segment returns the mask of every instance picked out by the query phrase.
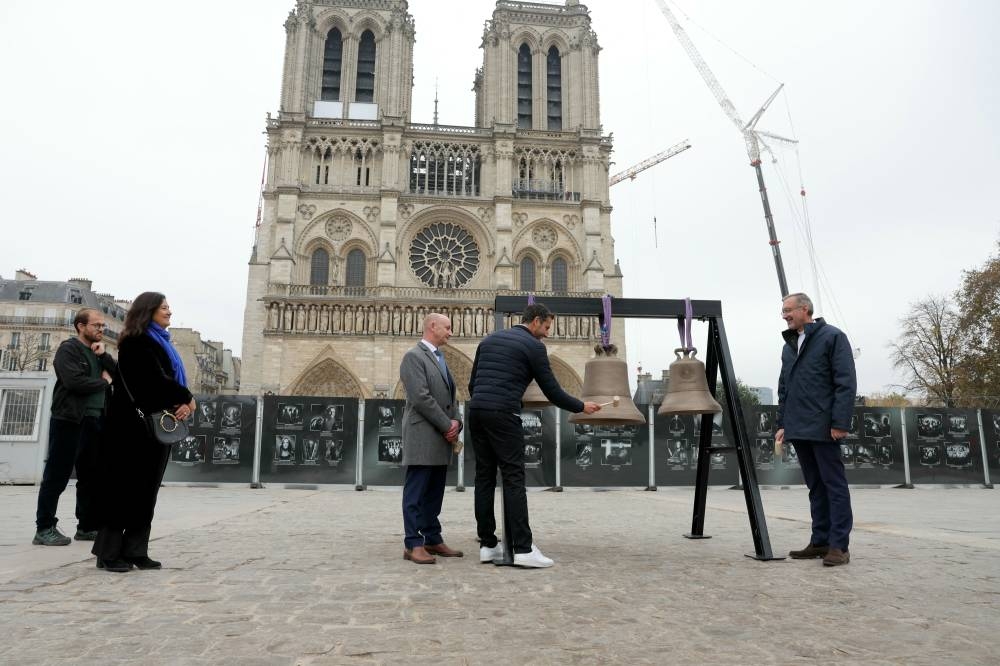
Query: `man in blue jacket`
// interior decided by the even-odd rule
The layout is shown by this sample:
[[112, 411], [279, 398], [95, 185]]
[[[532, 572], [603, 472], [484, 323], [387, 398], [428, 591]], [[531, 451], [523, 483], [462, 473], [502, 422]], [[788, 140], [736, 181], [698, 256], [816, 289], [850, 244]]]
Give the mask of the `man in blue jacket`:
[[597, 403], [581, 401], [569, 395], [560, 387], [551, 370], [546, 349], [541, 339], [547, 337], [555, 317], [543, 304], [531, 304], [524, 311], [521, 324], [489, 334], [478, 346], [471, 374], [468, 424], [476, 459], [474, 506], [480, 545], [480, 561], [486, 563], [504, 555], [495, 533], [494, 499], [497, 469], [501, 472], [505, 510], [510, 527], [514, 565], [544, 569], [554, 563], [533, 544], [529, 523], [525, 488], [524, 433], [521, 421], [522, 397], [529, 383], [534, 379], [548, 399], [557, 406], [568, 411], [591, 414], [601, 409]]
[[788, 328], [782, 334], [785, 341], [778, 390], [776, 446], [780, 446], [786, 439], [793, 444], [809, 493], [812, 528], [810, 542], [805, 548], [788, 553], [794, 559], [823, 558], [824, 566], [837, 566], [849, 563], [849, 538], [853, 522], [849, 490], [838, 442], [847, 436], [850, 426], [857, 385], [852, 349], [845, 334], [820, 318], [813, 319], [813, 304], [806, 294], [796, 293], [784, 298], [781, 311]]

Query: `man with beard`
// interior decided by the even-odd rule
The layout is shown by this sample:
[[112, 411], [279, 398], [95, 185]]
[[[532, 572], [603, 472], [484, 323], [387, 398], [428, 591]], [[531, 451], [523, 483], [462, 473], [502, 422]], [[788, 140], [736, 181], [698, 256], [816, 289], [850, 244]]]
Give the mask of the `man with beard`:
[[53, 365], [57, 380], [54, 388], [49, 433], [49, 446], [38, 497], [35, 534], [32, 543], [36, 545], [57, 546], [68, 545], [72, 540], [58, 530], [56, 512], [60, 495], [65, 489], [75, 466], [77, 474], [76, 497], [76, 516], [79, 524], [74, 539], [94, 541], [98, 527], [95, 504], [94, 469], [97, 442], [104, 425], [108, 392], [117, 366], [113, 357], [106, 352], [103, 337], [105, 324], [102, 312], [92, 308], [81, 308], [72, 321], [77, 335], [62, 342], [55, 354]]

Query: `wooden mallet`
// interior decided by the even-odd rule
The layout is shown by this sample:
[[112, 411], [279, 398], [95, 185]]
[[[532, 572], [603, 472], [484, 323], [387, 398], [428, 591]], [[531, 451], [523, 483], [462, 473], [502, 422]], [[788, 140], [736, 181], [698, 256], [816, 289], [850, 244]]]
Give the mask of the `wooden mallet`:
[[614, 407], [618, 407], [620, 403], [620, 396], [615, 395], [611, 401], [603, 403], [598, 404], [599, 407], [604, 407], [608, 405], [613, 405]]

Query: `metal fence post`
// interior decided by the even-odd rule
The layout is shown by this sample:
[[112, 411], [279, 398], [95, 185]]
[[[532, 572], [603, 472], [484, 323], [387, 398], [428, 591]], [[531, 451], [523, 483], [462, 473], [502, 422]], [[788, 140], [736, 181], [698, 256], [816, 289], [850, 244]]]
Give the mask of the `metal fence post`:
[[358, 423], [356, 443], [356, 476], [355, 491], [361, 491], [365, 490], [363, 479], [363, 448], [365, 417], [365, 401], [360, 398], [358, 408]]
[[657, 491], [655, 479], [655, 462], [654, 447], [655, 435], [654, 412], [654, 407], [651, 403], [648, 407], [648, 413], [647, 417], [649, 449], [648, 454], [649, 466], [647, 491]]
[[900, 408], [902, 443], [903, 448], [904, 478], [904, 484], [896, 487], [908, 489], [913, 489], [914, 487], [911, 480], [909, 454], [908, 439], [906, 427], [906, 408]]
[[256, 489], [263, 487], [260, 481], [260, 468], [263, 432], [263, 415], [264, 397], [261, 395], [257, 395], [255, 403], [256, 409], [254, 450], [251, 482], [250, 487]]
[[989, 459], [987, 451], [987, 442], [985, 437], [985, 433], [982, 416], [982, 408], [977, 411], [977, 418], [983, 467], [984, 477], [984, 488], [991, 489], [994, 487], [991, 481], [989, 470]]

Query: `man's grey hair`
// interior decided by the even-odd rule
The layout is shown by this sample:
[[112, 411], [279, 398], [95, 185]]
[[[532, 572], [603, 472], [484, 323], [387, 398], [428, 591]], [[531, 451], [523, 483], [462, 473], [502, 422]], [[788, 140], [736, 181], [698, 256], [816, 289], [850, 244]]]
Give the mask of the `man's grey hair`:
[[799, 292], [790, 294], [784, 297], [783, 302], [792, 298], [796, 299], [796, 304], [799, 306], [805, 306], [808, 314], [812, 315], [814, 311], [813, 301], [804, 293]]

